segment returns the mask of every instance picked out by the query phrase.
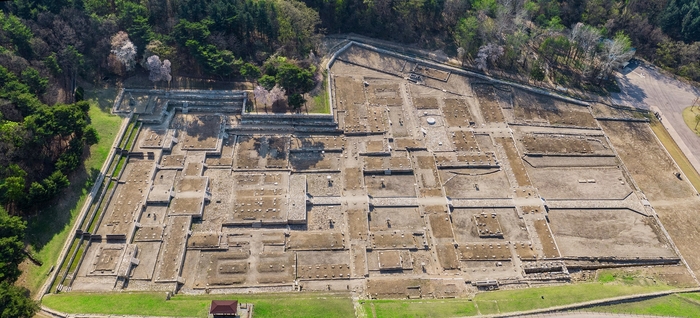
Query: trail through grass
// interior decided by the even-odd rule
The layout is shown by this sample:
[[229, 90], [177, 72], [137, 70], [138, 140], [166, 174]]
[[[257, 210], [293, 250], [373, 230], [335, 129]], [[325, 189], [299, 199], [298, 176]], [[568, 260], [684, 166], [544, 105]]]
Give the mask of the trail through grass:
[[109, 107], [104, 107], [107, 103], [94, 97], [105, 92], [86, 91], [86, 98], [91, 101], [89, 113], [91, 124], [98, 132], [100, 139], [98, 143], [90, 147], [89, 154], [83, 165], [76, 171], [70, 175], [71, 185], [61, 193], [57, 199], [49, 205], [36, 216], [28, 220], [27, 239], [31, 250], [37, 258], [44, 263], [41, 267], [28, 262], [23, 263], [22, 268], [24, 273], [18, 282], [29, 289], [32, 293], [36, 293], [48, 276], [50, 268], [55, 265], [64, 243], [69, 235], [70, 230], [96, 178], [103, 163], [107, 158], [122, 121], [121, 117], [109, 114]]

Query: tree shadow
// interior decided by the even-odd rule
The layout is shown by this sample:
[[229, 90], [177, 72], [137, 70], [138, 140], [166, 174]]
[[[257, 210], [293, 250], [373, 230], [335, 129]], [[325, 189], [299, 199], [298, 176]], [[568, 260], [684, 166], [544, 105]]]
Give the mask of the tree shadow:
[[83, 163], [78, 169], [69, 175], [70, 185], [62, 191], [54, 198], [45, 204], [42, 209], [38, 210], [36, 214], [28, 217], [27, 221], [26, 242], [32, 245], [35, 251], [40, 251], [57, 235], [67, 228], [65, 227], [70, 227], [73, 213], [77, 216], [83, 205], [81, 201], [84, 195], [90, 192], [95, 182], [101, 171], [93, 167], [88, 171]]
[[179, 115], [174, 117], [169, 126], [171, 129], [182, 130], [189, 136], [196, 137], [199, 142], [210, 138], [219, 138], [221, 121], [223, 119], [218, 115], [192, 115], [191, 120], [187, 120], [187, 116], [179, 116], [187, 114], [179, 113]]
[[621, 91], [619, 93], [613, 94], [614, 97], [629, 104], [629, 105], [638, 108], [642, 108], [638, 106], [645, 105], [648, 107], [644, 101], [648, 96], [643, 88], [633, 83], [625, 76], [621, 76], [617, 78]]
[[95, 103], [101, 111], [106, 113], [110, 113], [115, 101], [118, 94], [118, 90], [113, 87], [109, 88], [105, 88], [85, 89], [85, 100]]
[[286, 113], [294, 111], [289, 107], [286, 99], [280, 99], [276, 101], [271, 105], [271, 109], [273, 113], [281, 113], [283, 114]]
[[296, 140], [300, 141], [299, 150], [290, 154], [290, 162], [295, 170], [309, 170], [325, 158], [325, 153], [322, 152], [324, 148], [324, 144], [309, 137], [301, 137]]

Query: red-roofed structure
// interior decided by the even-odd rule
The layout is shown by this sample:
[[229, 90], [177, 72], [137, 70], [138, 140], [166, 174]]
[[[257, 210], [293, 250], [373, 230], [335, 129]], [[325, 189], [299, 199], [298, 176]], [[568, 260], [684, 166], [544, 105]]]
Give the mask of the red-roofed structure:
[[222, 316], [236, 316], [238, 309], [238, 300], [212, 300], [210, 307], [210, 311], [209, 313], [215, 317]]

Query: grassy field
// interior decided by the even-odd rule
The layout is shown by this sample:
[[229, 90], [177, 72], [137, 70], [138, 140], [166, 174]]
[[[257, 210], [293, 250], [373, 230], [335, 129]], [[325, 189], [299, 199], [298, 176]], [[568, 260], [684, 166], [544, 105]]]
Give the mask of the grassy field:
[[420, 300], [375, 300], [365, 301], [363, 305], [365, 311], [369, 317], [445, 317], [468, 316], [473, 316], [477, 314], [477, 310], [472, 300], [468, 299], [450, 299], [442, 300], [422, 299]]
[[[42, 304], [50, 308], [68, 313], [131, 315], [144, 315], [188, 317], [205, 317], [207, 307], [212, 299], [234, 299], [255, 304], [255, 317], [351, 317], [355, 315], [349, 294], [319, 294], [309, 293], [275, 294], [215, 295], [177, 295], [167, 302], [163, 293], [64, 293], [45, 296]], [[361, 301], [362, 308], [368, 317], [390, 318], [399, 317], [443, 317], [470, 316], [511, 312], [545, 308], [619, 296], [655, 292], [673, 288], [643, 275], [620, 273], [612, 271], [601, 271], [596, 282], [513, 290], [478, 293], [474, 299], [453, 299], [437, 300], [431, 299], [409, 300], [367, 300]], [[683, 316], [696, 316], [696, 310], [700, 310], [700, 294], [683, 294], [677, 298], [666, 297], [656, 302], [652, 300], [631, 304], [596, 307], [596, 311], [621, 312], [630, 312], [634, 310], [650, 314], [661, 314], [675, 310]], [[665, 298], [671, 299], [676, 302], [684, 301], [672, 306], [662, 306]]]
[[628, 303], [597, 307], [586, 309], [586, 311], [605, 312], [623, 314], [652, 315], [682, 317], [700, 317], [700, 294], [696, 293], [689, 293], [687, 294], [677, 294], [665, 296], [632, 303]]
[[539, 309], [600, 299], [642, 293], [646, 293], [672, 289], [672, 287], [633, 275], [619, 275], [606, 272], [602, 272], [597, 281], [593, 282], [555, 286], [479, 293], [473, 300], [461, 299], [433, 300], [370, 300], [363, 302], [364, 309], [369, 317], [385, 318], [404, 317], [445, 317], [482, 315]]
[[651, 128], [657, 137], [686, 176], [697, 191], [700, 191], [700, 176], [683, 153], [667, 131], [659, 121], [655, 119], [651, 121]]
[[306, 110], [310, 113], [326, 114], [330, 114], [329, 94], [327, 78], [324, 74], [324, 79], [322, 85], [322, 90], [317, 96], [312, 96], [308, 102], [307, 100]]
[[617, 280], [610, 282], [596, 282], [559, 286], [535, 288], [477, 294], [475, 301], [481, 314], [492, 314], [503, 312], [523, 311], [558, 306], [594, 300], [640, 293], [646, 293], [671, 289], [671, 287], [664, 285], [655, 285], [633, 280]]
[[274, 317], [320, 317], [354, 317], [355, 313], [350, 296], [346, 294], [315, 294], [311, 293], [297, 294], [256, 294], [234, 295], [203, 295], [199, 296], [177, 295], [166, 301], [164, 293], [122, 293], [114, 294], [104, 293], [96, 294], [64, 293], [66, 294], [48, 295], [42, 299], [42, 305], [66, 313], [83, 313], [92, 314], [107, 313], [117, 315], [144, 315], [182, 317], [206, 317], [208, 307], [212, 299], [236, 299], [240, 302], [254, 304], [254, 314], [255, 318]]
[[683, 110], [682, 114], [684, 121], [689, 128], [699, 136], [700, 136], [700, 125], [696, 120], [696, 115], [700, 114], [700, 107], [696, 107], [690, 106], [692, 107], [688, 107]]
[[[100, 137], [99, 143], [90, 147], [89, 155], [82, 166], [70, 176], [71, 184], [60, 196], [56, 201], [49, 204], [47, 208], [28, 221], [27, 237], [31, 250], [37, 258], [43, 262], [43, 266], [37, 266], [26, 261], [22, 266], [23, 273], [19, 283], [35, 293], [47, 278], [50, 268], [56, 264], [61, 249], [69, 234], [71, 228], [96, 178], [103, 163], [108, 157], [112, 143], [118, 132], [122, 119], [109, 113], [109, 107], [104, 107], [109, 103], [97, 98], [97, 94], [106, 94], [102, 92], [86, 91], [86, 98], [92, 101], [89, 113], [91, 122], [98, 132]], [[117, 90], [111, 90], [115, 95]]]

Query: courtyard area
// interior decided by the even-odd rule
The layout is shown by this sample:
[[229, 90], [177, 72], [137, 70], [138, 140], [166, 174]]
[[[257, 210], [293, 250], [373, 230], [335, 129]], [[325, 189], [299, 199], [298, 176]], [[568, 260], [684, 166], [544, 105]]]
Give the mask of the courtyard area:
[[611, 267], [654, 266], [654, 273], [680, 286], [693, 286], [700, 262], [692, 235], [700, 226], [691, 214], [699, 199], [696, 192], [656, 139], [646, 118], [599, 104], [590, 104], [463, 73], [435, 64], [352, 43], [340, 50], [329, 69], [331, 114], [261, 114], [245, 112], [251, 99], [247, 92], [123, 90], [113, 110], [134, 117], [99, 196], [59, 272], [49, 292], [167, 291], [191, 294], [312, 291], [348, 292], [366, 299], [468, 297], [478, 291], [577, 281], [585, 271]]

